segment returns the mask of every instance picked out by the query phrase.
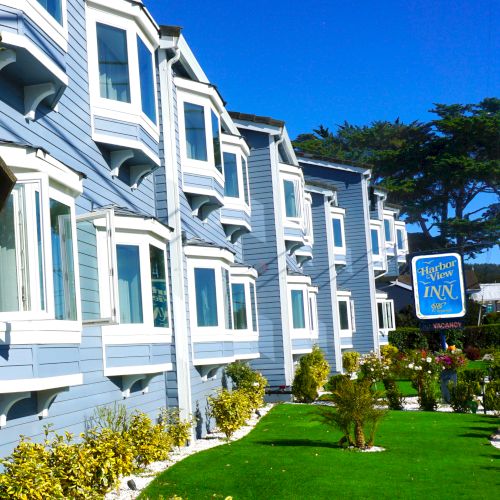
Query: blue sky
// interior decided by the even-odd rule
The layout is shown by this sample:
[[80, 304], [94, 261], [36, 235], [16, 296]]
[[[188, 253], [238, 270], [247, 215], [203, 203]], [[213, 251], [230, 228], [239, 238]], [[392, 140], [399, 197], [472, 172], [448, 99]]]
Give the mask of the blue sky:
[[[360, 125], [376, 120], [400, 118], [405, 121], [432, 119], [428, 111], [434, 103], [474, 103], [488, 96], [500, 96], [500, 0], [415, 0], [343, 1], [253, 0], [249, 2], [222, 0], [179, 0], [175, 2], [144, 0], [147, 7], [159, 23], [182, 26], [184, 35], [211, 81], [218, 86], [230, 109], [284, 119], [291, 137], [303, 132], [309, 132], [320, 124], [333, 128], [345, 120]], [[483, 254], [481, 261], [500, 262], [499, 249]]]

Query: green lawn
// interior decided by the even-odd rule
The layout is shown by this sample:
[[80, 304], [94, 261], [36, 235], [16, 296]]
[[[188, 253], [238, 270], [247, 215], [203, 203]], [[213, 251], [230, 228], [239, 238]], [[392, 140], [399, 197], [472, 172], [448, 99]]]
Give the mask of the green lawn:
[[499, 425], [498, 419], [483, 415], [412, 412], [390, 412], [380, 426], [375, 444], [385, 447], [387, 451], [379, 453], [364, 453], [338, 448], [336, 443], [340, 437], [340, 433], [322, 425], [315, 416], [318, 407], [303, 405], [279, 405], [266, 415], [252, 432], [241, 440], [193, 455], [164, 472], [143, 492], [140, 499], [157, 499], [162, 495], [166, 499], [175, 494], [190, 500], [231, 497], [235, 500], [369, 498], [482, 499], [497, 498], [500, 484], [499, 465], [500, 451], [491, 446], [487, 438]]

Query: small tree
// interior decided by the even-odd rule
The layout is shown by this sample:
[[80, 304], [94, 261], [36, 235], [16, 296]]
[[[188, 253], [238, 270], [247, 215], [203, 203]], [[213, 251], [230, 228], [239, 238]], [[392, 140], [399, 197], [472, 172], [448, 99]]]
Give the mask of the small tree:
[[342, 364], [345, 371], [350, 375], [351, 375], [359, 370], [360, 353], [353, 351], [347, 351], [342, 354]]
[[234, 432], [245, 424], [247, 419], [251, 416], [251, 405], [245, 392], [241, 390], [229, 391], [225, 389], [221, 389], [215, 396], [208, 397], [208, 402], [210, 410], [210, 414], [215, 420], [218, 427], [225, 435], [228, 442]]
[[248, 363], [241, 361], [237, 361], [230, 364], [226, 367], [226, 373], [231, 379], [236, 389], [244, 391], [246, 393], [252, 407], [255, 410], [263, 406], [264, 402], [265, 388], [267, 384], [266, 378], [260, 373], [251, 368]]
[[[365, 380], [353, 380], [345, 378], [338, 382], [336, 390], [332, 392], [332, 400], [335, 404], [336, 410], [326, 407], [320, 409], [323, 421], [338, 428], [344, 435], [340, 443], [346, 443], [361, 449], [373, 446], [377, 426], [386, 413], [386, 411], [378, 408], [380, 393], [371, 390], [370, 382]], [[370, 433], [367, 441], [366, 432]]]

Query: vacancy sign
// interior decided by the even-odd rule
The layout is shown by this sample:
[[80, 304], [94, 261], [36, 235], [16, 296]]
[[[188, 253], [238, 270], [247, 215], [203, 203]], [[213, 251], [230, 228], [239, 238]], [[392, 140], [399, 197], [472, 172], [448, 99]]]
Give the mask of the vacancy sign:
[[412, 257], [412, 275], [416, 312], [417, 318], [426, 320], [464, 317], [466, 312], [465, 289], [463, 276], [462, 257], [457, 253], [444, 253], [440, 254], [421, 255]]

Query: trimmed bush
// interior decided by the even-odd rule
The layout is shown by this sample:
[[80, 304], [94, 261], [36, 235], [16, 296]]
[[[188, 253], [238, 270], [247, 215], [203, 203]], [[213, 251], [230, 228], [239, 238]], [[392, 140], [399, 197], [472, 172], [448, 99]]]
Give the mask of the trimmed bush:
[[347, 351], [342, 354], [342, 364], [343, 368], [348, 374], [352, 374], [358, 371], [360, 358], [360, 353], [353, 351]]
[[208, 402], [210, 410], [210, 414], [215, 420], [220, 431], [224, 433], [228, 441], [237, 429], [243, 426], [251, 415], [252, 407], [245, 392], [241, 390], [229, 391], [225, 389], [221, 389], [213, 396], [208, 397]]
[[226, 367], [226, 373], [231, 379], [236, 389], [244, 391], [246, 393], [253, 410], [255, 410], [263, 406], [264, 402], [265, 388], [267, 384], [266, 378], [260, 373], [252, 369], [248, 363], [241, 361], [237, 361], [230, 364]]
[[330, 369], [328, 363], [325, 358], [323, 353], [318, 346], [314, 346], [312, 352], [305, 355], [300, 359], [299, 364], [296, 369], [294, 380], [292, 386], [292, 393], [295, 399], [300, 402], [309, 403], [315, 400], [318, 396], [318, 390], [326, 383], [328, 374]]
[[414, 349], [428, 349], [428, 340], [424, 333], [419, 328], [407, 327], [403, 328], [398, 328], [393, 331], [389, 331], [389, 343], [396, 347], [400, 351], [406, 351]]
[[403, 410], [405, 398], [403, 396], [395, 380], [387, 378], [383, 380], [383, 382], [386, 393], [386, 398], [389, 409], [394, 410]]
[[349, 376], [344, 374], [338, 374], [331, 376], [326, 385], [325, 384], [325, 389], [330, 392], [334, 392], [338, 387], [342, 380], [343, 380], [350, 377]]

